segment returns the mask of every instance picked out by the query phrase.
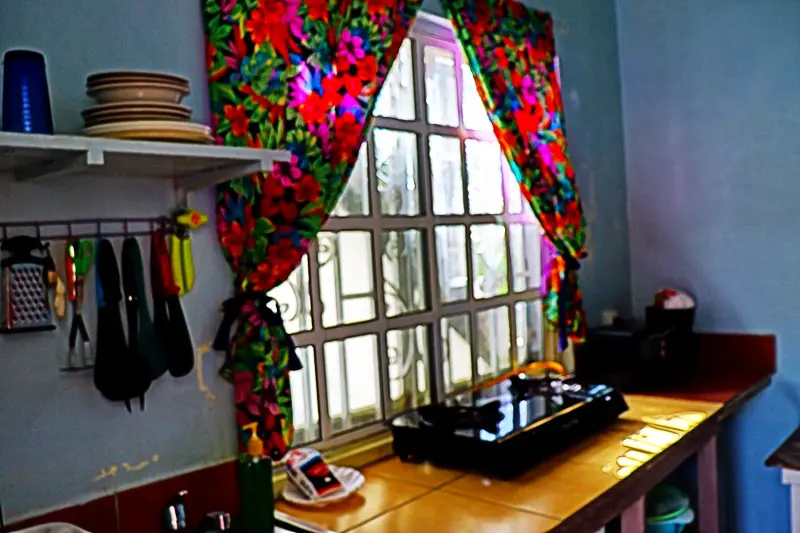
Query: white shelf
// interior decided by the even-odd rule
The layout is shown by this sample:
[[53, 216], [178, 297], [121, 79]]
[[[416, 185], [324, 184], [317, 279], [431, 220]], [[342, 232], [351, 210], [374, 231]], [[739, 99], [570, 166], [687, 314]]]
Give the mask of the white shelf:
[[189, 190], [213, 185], [256, 172], [271, 170], [274, 161], [288, 161], [291, 155], [288, 151], [163, 142], [133, 141], [76, 136], [25, 134], [0, 132], [0, 174], [7, 174], [19, 181], [41, 180], [68, 175], [101, 175], [105, 177], [158, 178], [173, 180], [178, 191], [184, 193]]

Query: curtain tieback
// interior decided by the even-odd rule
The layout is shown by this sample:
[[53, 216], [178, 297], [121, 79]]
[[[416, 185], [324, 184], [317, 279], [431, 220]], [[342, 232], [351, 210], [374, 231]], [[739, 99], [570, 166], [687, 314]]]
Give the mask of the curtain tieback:
[[577, 272], [580, 268], [580, 262], [570, 255], [559, 254], [564, 262], [564, 267], [563, 278], [560, 285], [558, 297], [559, 319], [559, 349], [562, 353], [568, 346], [568, 329], [566, 308], [569, 304], [570, 296], [570, 289], [568, 281], [571, 272]]
[[[279, 303], [273, 298], [262, 292], [254, 292], [248, 291], [237, 294], [223, 303], [223, 318], [212, 345], [215, 350], [227, 352], [230, 346], [230, 331], [233, 325], [240, 316], [244, 305], [249, 302], [253, 303], [263, 322], [270, 326], [285, 328], [284, 327]], [[289, 362], [288, 366], [290, 371], [300, 370], [304, 367], [296, 354], [296, 347], [291, 336], [287, 333], [284, 338], [289, 350]], [[269, 304], [275, 302], [275, 309], [270, 308]]]

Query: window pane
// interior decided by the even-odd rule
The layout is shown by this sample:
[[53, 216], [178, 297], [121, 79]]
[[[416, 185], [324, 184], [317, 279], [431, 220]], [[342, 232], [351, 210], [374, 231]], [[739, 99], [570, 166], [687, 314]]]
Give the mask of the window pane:
[[374, 276], [373, 269], [371, 234], [365, 231], [344, 231], [336, 233], [323, 232], [318, 235], [318, 254], [321, 301], [322, 301], [322, 326], [327, 327], [370, 320], [375, 318]]
[[429, 370], [428, 338], [429, 331], [427, 326], [418, 326], [410, 329], [392, 330], [387, 333], [387, 339], [391, 405], [389, 415], [403, 412], [416, 407], [430, 403]]
[[465, 142], [466, 155], [468, 188], [469, 210], [471, 214], [502, 214], [504, 209], [502, 172], [501, 167], [501, 156], [499, 144], [495, 142], [485, 142], [470, 139]]
[[505, 202], [508, 207], [509, 214], [518, 214], [522, 212], [522, 204], [523, 200], [520, 185], [513, 173], [506, 157], [502, 154], [501, 163], [505, 195]]
[[411, 216], [419, 214], [419, 199], [417, 183], [417, 155], [418, 151], [416, 134], [382, 129], [376, 129], [374, 133], [377, 182], [378, 189], [381, 194], [381, 212], [386, 215], [404, 215]]
[[472, 381], [472, 371], [469, 315], [464, 314], [448, 317], [443, 317], [441, 321], [442, 349], [445, 392], [449, 393], [469, 386]]
[[516, 353], [517, 361], [520, 366], [536, 361], [543, 360], [542, 353], [542, 305], [541, 301], [533, 301], [529, 302], [519, 302], [515, 304], [516, 324]]
[[518, 292], [539, 288], [541, 281], [541, 257], [540, 253], [541, 233], [539, 226], [530, 224], [510, 224], [509, 229], [513, 278], [513, 291]]
[[389, 231], [382, 234], [383, 249], [382, 262], [384, 282], [384, 297], [386, 308], [386, 316], [391, 317], [426, 309], [427, 297], [426, 293], [423, 258], [423, 246], [421, 232], [417, 230]]
[[325, 368], [329, 410], [335, 432], [346, 430], [381, 418], [380, 383], [378, 368], [377, 338], [374, 334], [346, 339], [342, 341], [327, 342], [324, 346]]
[[290, 381], [294, 423], [296, 433], [295, 444], [299, 445], [316, 440], [320, 437], [315, 364], [313, 346], [296, 348], [296, 353], [304, 368], [300, 371], [293, 371], [289, 373]]
[[367, 157], [367, 146], [364, 142], [360, 150], [358, 159], [349, 179], [345, 189], [334, 210], [332, 216], [344, 217], [349, 216], [365, 216], [369, 215], [369, 187]]
[[429, 140], [429, 151], [431, 167], [431, 177], [433, 198], [433, 213], [437, 215], [464, 214], [463, 184], [462, 173], [461, 148], [459, 138], [430, 135]]
[[380, 92], [375, 109], [375, 115], [397, 118], [403, 120], [414, 120], [415, 115], [413, 71], [410, 39], [406, 39], [400, 49], [398, 55]]
[[462, 225], [453, 225], [451, 226], [437, 226], [435, 230], [437, 263], [441, 302], [446, 303], [468, 299], [467, 253], [466, 248], [466, 228]]
[[470, 233], [473, 267], [473, 286], [475, 298], [479, 299], [508, 294], [508, 271], [505, 236], [505, 228], [499, 225], [491, 224], [472, 225]]
[[457, 102], [458, 97], [456, 82], [455, 59], [453, 52], [432, 46], [424, 46], [424, 53], [426, 101], [428, 122], [434, 124], [449, 126], [459, 126]]
[[511, 350], [509, 320], [508, 307], [503, 306], [482, 311], [477, 314], [478, 371], [480, 378], [494, 377], [511, 368]]
[[309, 283], [309, 273], [308, 258], [304, 257], [299, 267], [294, 271], [285, 282], [269, 292], [269, 296], [275, 298], [279, 305], [287, 333], [292, 334], [313, 329], [311, 314], [311, 309]]
[[462, 113], [465, 127], [469, 129], [484, 131], [492, 131], [492, 126], [485, 107], [478, 92], [475, 81], [470, 68], [465, 62], [462, 66]]

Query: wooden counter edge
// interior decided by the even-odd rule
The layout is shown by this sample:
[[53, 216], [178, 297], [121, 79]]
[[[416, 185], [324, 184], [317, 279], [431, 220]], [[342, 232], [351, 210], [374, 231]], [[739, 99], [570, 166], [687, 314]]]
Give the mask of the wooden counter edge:
[[738, 394], [728, 402], [719, 410], [673, 445], [640, 467], [552, 529], [550, 533], [582, 533], [599, 530], [634, 504], [679, 466], [684, 461], [701, 450], [706, 443], [717, 435], [720, 424], [746, 402], [768, 386], [772, 380], [771, 376], [760, 380]]

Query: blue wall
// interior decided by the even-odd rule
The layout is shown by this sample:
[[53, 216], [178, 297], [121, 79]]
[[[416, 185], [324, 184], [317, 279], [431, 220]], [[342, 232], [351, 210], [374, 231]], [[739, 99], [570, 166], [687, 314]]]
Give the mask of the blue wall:
[[[91, 374], [63, 375], [56, 370], [66, 360], [68, 321], [55, 333], [0, 336], [0, 499], [7, 519], [12, 520], [36, 511], [90, 499], [119, 488], [231, 458], [236, 447], [231, 388], [215, 375], [220, 361], [214, 353], [204, 356], [203, 379], [217, 397], [211, 401], [199, 390], [197, 374], [178, 380], [166, 376], [151, 386], [145, 411], [128, 414], [122, 405], [105, 402], [93, 387]], [[168, 4], [154, 0], [0, 1], [0, 53], [13, 46], [34, 47], [46, 53], [57, 132], [78, 132], [82, 125], [80, 111], [92, 103], [85, 93], [85, 76], [91, 72], [118, 67], [165, 70], [189, 77], [194, 93], [187, 99], [197, 120], [206, 121], [208, 117], [201, 17], [198, 0], [171, 0]], [[0, 218], [21, 220], [164, 215], [174, 206], [171, 187], [164, 182], [105, 178], [69, 178], [34, 184], [19, 184], [0, 177]], [[218, 324], [218, 304], [230, 293], [230, 273], [218, 249], [214, 229], [210, 224], [192, 235], [198, 276], [197, 289], [184, 298], [184, 307], [196, 345], [209, 342]], [[210, 190], [193, 195], [193, 206], [211, 213], [213, 194]], [[85, 309], [92, 338], [96, 338], [92, 286], [90, 282]], [[95, 480], [113, 465], [120, 469], [115, 477]], [[144, 469], [128, 472], [122, 463], [137, 467], [148, 461]], [[63, 243], [54, 244], [58, 257], [63, 257]], [[149, 254], [149, 244], [142, 240], [143, 252]]]
[[[217, 397], [211, 401], [200, 391], [196, 374], [180, 380], [162, 379], [149, 391], [147, 411], [128, 415], [122, 406], [106, 403], [93, 388], [90, 375], [63, 376], [56, 370], [66, 351], [66, 327], [54, 333], [0, 338], [0, 497], [7, 519], [13, 520], [44, 509], [71, 504], [153, 479], [232, 458], [235, 445], [231, 389], [216, 376], [218, 357], [205, 355], [203, 379]], [[203, 41], [199, 0], [138, 0], [0, 1], [0, 52], [15, 46], [38, 48], [47, 55], [56, 125], [58, 132], [78, 132], [81, 126], [80, 111], [91, 103], [84, 93], [85, 76], [91, 72], [122, 67], [171, 71], [189, 77], [194, 91], [187, 104], [195, 108], [195, 119], [207, 121]], [[571, 150], [590, 219], [589, 260], [582, 271], [585, 297], [590, 319], [598, 320], [601, 309], [616, 308], [624, 312], [630, 307], [630, 285], [616, 22], [612, 0], [546, 0], [534, 4], [555, 14]], [[18, 184], [0, 177], [0, 220], [13, 219], [161, 215], [168, 211], [174, 198], [164, 183], [113, 179], [71, 179], [42, 184]], [[219, 304], [229, 292], [229, 272], [218, 250], [213, 229], [207, 226], [193, 235], [199, 277], [196, 290], [183, 299], [196, 345], [209, 342], [217, 325]], [[194, 194], [193, 206], [211, 213], [213, 191]], [[119, 474], [96, 481], [102, 470], [117, 465]], [[150, 463], [141, 470], [127, 472], [122, 464], [137, 465], [146, 460]], [[87, 305], [90, 329], [94, 329], [93, 309]], [[436, 2], [425, 8], [442, 14]]]
[[800, 177], [800, 3], [788, 0], [751, 1], [739, 0], [617, 0], [618, 11], [629, 209], [633, 307], [641, 310], [656, 289], [664, 285], [677, 285], [692, 291], [699, 301], [698, 327], [705, 330], [778, 333], [779, 382], [755, 400], [729, 425], [723, 445], [730, 493], [725, 503], [730, 532], [788, 532], [789, 489], [780, 485], [778, 471], [762, 467], [764, 459], [798, 424], [800, 403], [792, 402], [800, 374], [800, 328], [797, 323], [800, 288], [798, 249]]

